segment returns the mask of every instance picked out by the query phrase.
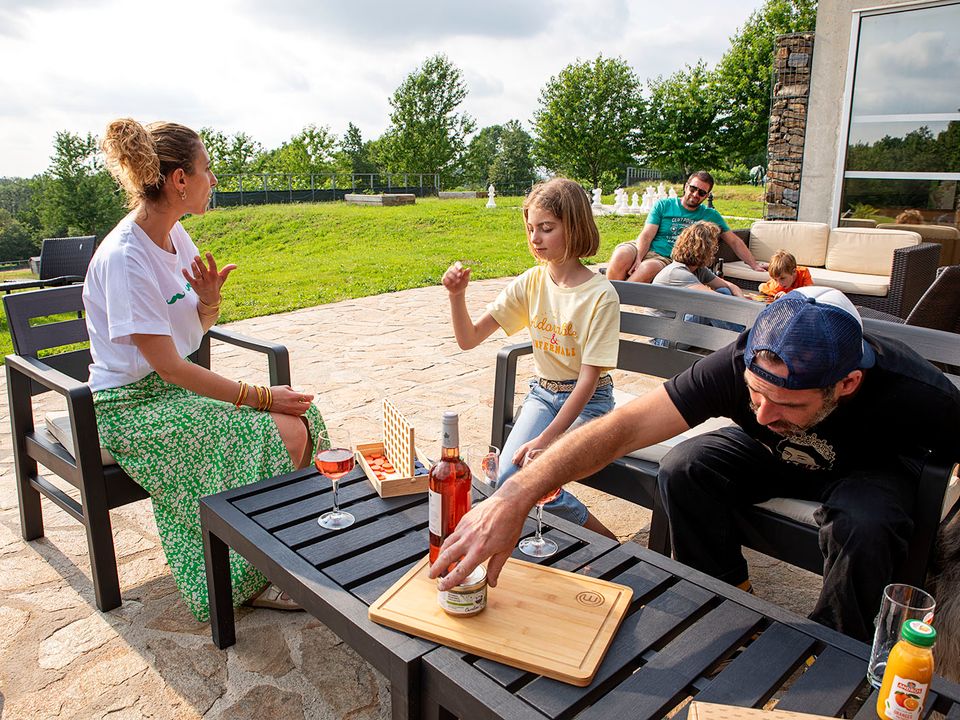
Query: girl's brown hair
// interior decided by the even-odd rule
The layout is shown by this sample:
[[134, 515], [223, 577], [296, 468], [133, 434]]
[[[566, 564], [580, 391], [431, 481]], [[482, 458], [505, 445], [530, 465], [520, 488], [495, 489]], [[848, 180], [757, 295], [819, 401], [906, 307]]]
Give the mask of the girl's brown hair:
[[126, 193], [128, 207], [133, 208], [145, 200], [157, 201], [161, 196], [164, 184], [169, 174], [178, 168], [182, 168], [187, 174], [193, 174], [195, 153], [202, 141], [196, 132], [182, 125], [168, 122], [155, 122], [144, 126], [131, 118], [121, 118], [110, 123], [101, 144], [106, 160], [107, 168]]
[[795, 272], [797, 268], [797, 262], [795, 257], [790, 253], [781, 249], [776, 252], [771, 258], [768, 265], [768, 272], [771, 278], [776, 278], [786, 274]]
[[[564, 231], [566, 246], [562, 262], [574, 257], [579, 258], [594, 256], [599, 249], [600, 237], [592, 212], [589, 199], [584, 189], [577, 183], [565, 178], [554, 178], [550, 180], [534, 185], [523, 204], [523, 218], [527, 222], [529, 209], [535, 207], [548, 211], [559, 219]], [[528, 249], [535, 255], [529, 245], [528, 233]]]
[[717, 250], [720, 231], [719, 226], [714, 223], [706, 221], [697, 221], [683, 230], [675, 242], [671, 255], [672, 259], [677, 262], [698, 267], [711, 265]]

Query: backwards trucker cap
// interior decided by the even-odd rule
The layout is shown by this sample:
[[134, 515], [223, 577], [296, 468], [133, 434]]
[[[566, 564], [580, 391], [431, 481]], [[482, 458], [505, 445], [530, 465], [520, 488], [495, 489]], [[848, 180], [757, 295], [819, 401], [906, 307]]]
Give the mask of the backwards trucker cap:
[[[862, 321], [854, 306], [843, 293], [832, 288], [812, 286], [797, 289], [770, 304], [761, 312], [748, 335], [744, 355], [745, 366], [760, 378], [777, 386], [797, 390], [829, 387], [855, 369], [872, 367], [875, 361], [874, 351], [863, 338]], [[756, 353], [765, 349], [778, 356], [786, 365], [788, 373], [785, 378], [766, 371], [756, 363]]]

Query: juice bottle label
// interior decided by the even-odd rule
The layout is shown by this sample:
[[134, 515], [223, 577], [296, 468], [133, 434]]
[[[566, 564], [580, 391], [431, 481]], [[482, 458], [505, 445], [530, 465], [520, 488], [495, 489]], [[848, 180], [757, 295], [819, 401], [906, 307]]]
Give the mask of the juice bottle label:
[[432, 490], [428, 490], [428, 518], [429, 532], [437, 537], [441, 536], [441, 532], [442, 524], [441, 520], [442, 514], [442, 495]]
[[924, 700], [928, 685], [895, 675], [889, 693], [884, 703], [884, 716], [890, 720], [918, 720], [922, 711]]

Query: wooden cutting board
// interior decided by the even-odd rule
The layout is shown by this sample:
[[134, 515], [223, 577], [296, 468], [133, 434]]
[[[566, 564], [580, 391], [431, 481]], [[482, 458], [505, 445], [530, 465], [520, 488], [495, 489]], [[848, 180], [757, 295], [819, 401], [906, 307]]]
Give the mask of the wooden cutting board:
[[590, 684], [630, 603], [633, 591], [626, 586], [513, 559], [508, 560], [502, 571], [496, 588], [488, 588], [488, 607], [477, 615], [465, 618], [450, 616], [438, 606], [436, 580], [428, 579], [429, 559], [424, 558], [369, 607], [369, 617], [375, 622], [473, 654], [579, 686]]

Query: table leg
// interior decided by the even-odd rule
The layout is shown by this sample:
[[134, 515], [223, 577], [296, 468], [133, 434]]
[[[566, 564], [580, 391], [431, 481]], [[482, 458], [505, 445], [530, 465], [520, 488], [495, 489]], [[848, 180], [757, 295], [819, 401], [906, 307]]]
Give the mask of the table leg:
[[411, 663], [406, 663], [405, 669], [398, 675], [392, 671], [390, 679], [392, 716], [393, 720], [407, 720], [420, 717], [420, 683], [419, 658]]
[[235, 633], [234, 610], [232, 600], [232, 586], [229, 567], [229, 547], [219, 538], [210, 532], [205, 523], [202, 523], [205, 563], [209, 599], [211, 634], [214, 643], [220, 650], [235, 644]]

